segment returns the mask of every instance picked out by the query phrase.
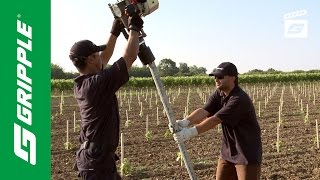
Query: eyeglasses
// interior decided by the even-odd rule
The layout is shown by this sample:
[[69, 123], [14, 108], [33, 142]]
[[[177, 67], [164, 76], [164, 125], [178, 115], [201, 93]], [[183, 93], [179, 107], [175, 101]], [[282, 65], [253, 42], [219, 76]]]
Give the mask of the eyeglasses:
[[224, 79], [224, 76], [215, 76], [215, 79], [220, 79], [218, 80]]

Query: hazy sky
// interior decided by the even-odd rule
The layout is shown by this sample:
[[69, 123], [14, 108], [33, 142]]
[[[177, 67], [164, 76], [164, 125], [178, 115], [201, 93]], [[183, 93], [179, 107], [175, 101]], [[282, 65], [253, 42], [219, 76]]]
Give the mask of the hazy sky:
[[[320, 69], [320, 1], [316, 0], [250, 0], [219, 0], [188, 1], [176, 0], [159, 0], [159, 9], [144, 18], [144, 29], [147, 34], [146, 43], [151, 49], [156, 58], [156, 65], [161, 59], [169, 58], [176, 62], [178, 67], [180, 62], [186, 62], [189, 66], [193, 65], [205, 67], [209, 71], [224, 61], [231, 61], [237, 66], [240, 73], [246, 72], [253, 69], [260, 69], [265, 70], [272, 68], [283, 71]], [[110, 31], [113, 19], [108, 3], [114, 4], [117, 0], [98, 0], [94, 1], [84, 0], [51, 0], [51, 58], [52, 62], [61, 66], [66, 71], [77, 71], [68, 57], [70, 48], [75, 42], [84, 39], [88, 39], [99, 45], [105, 43]], [[125, 38], [121, 35], [118, 40], [114, 54], [110, 61], [112, 63], [121, 57], [125, 46]], [[284, 14], [301, 10], [303, 16], [288, 19], [284, 19]], [[307, 38], [285, 38], [285, 24], [288, 28], [286, 32], [290, 35], [307, 36]], [[137, 60], [135, 64], [141, 66], [141, 62]]]

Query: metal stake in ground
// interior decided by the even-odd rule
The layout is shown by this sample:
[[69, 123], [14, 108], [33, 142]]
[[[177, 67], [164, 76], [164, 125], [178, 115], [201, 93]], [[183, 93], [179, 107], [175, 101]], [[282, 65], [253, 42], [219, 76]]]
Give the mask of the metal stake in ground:
[[[158, 70], [154, 62], [155, 59], [152, 52], [149, 47], [147, 47], [144, 41], [143, 37], [146, 37], [146, 35], [142, 29], [141, 29], [139, 41], [139, 46], [140, 44], [138, 56], [143, 63], [144, 65], [148, 65], [157, 88], [160, 98], [162, 102], [169, 121], [169, 123], [173, 128], [175, 133], [177, 129], [178, 129], [175, 120], [172, 109], [171, 108], [168, 99], [168, 97], [165, 91], [164, 87], [160, 78]], [[190, 157], [188, 156], [184, 143], [179, 143], [178, 146], [181, 153], [190, 178], [191, 180], [195, 180], [197, 179], [194, 171], [192, 162], [190, 161]], [[122, 33], [127, 40], [129, 36], [127, 32], [128, 28], [126, 25], [127, 25], [127, 21], [128, 17], [124, 16], [121, 16], [121, 19], [127, 29], [122, 29]], [[115, 17], [119, 17], [114, 11], [114, 10], [110, 4], [109, 5], [109, 6], [111, 10]], [[118, 5], [120, 4], [119, 2]]]
[[[177, 125], [175, 121], [174, 115], [171, 107], [169, 103], [168, 97], [165, 91], [165, 89], [161, 80], [159, 74], [158, 70], [153, 61], [152, 63], [148, 65], [150, 70], [157, 89], [161, 100], [162, 102], [169, 121], [169, 122], [175, 130], [177, 129]], [[180, 151], [189, 175], [190, 179], [194, 180], [198, 179], [197, 178], [194, 171], [192, 162], [191, 162], [190, 158], [187, 153], [184, 143], [179, 143], [178, 146]]]
[[[174, 133], [176, 133], [178, 128], [176, 123], [172, 109], [170, 105], [169, 100], [164, 87], [160, 78], [158, 69], [154, 63], [155, 58], [151, 50], [145, 43], [143, 37], [141, 37], [140, 40], [140, 44], [138, 56], [144, 65], [148, 65], [154, 81], [161, 101], [162, 102], [169, 121], [170, 126], [173, 127]], [[187, 153], [184, 143], [178, 143], [178, 146], [181, 153], [190, 178], [191, 180], [195, 180], [197, 179], [193, 168], [193, 165]]]
[[[159, 71], [154, 63], [155, 58], [150, 48], [146, 45], [144, 40], [143, 37], [140, 37], [140, 44], [138, 56], [143, 63], [144, 65], [148, 65], [150, 70], [157, 89], [159, 95], [162, 102], [169, 121], [170, 126], [174, 128], [174, 132], [177, 132], [178, 127], [177, 126], [172, 109], [169, 103], [168, 97], [166, 93], [165, 89], [159, 75]], [[196, 180], [197, 178], [194, 171], [192, 162], [191, 162], [190, 158], [187, 153], [186, 147], [185, 147], [184, 143], [178, 143], [178, 146], [181, 153], [190, 178], [192, 180]], [[126, 31], [122, 31], [125, 37], [128, 37]]]

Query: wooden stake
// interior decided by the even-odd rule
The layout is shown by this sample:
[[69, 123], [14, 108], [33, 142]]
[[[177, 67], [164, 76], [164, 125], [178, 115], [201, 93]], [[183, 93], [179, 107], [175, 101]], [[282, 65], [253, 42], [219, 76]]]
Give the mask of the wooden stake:
[[280, 141], [279, 138], [280, 140], [279, 136], [280, 130], [279, 131], [280, 127], [280, 123], [278, 123], [277, 126], [277, 140], [276, 145], [277, 149], [277, 153], [279, 153], [280, 149]]
[[[123, 140], [124, 142], [123, 137], [123, 133], [121, 133], [121, 139], [120, 137], [121, 141], [121, 166], [123, 166], [124, 162], [124, 144]], [[123, 176], [123, 168], [121, 168], [121, 176]]]
[[159, 108], [157, 106], [157, 125], [158, 127], [160, 123], [159, 120]]
[[152, 98], [150, 96], [149, 103], [149, 109], [152, 109]]
[[132, 91], [130, 89], [130, 102], [132, 102]]
[[143, 108], [142, 110], [143, 105], [142, 107], [142, 102], [139, 104], [141, 105], [140, 108], [140, 117], [144, 116], [143, 115]]
[[305, 123], [309, 121], [309, 119], [308, 114], [309, 116], [308, 103], [306, 106], [306, 110]]
[[278, 122], [280, 125], [282, 121], [281, 118], [281, 106], [279, 106], [278, 120]]
[[69, 124], [68, 126], [69, 123], [67, 119], [67, 131], [66, 140], [68, 144], [69, 140], [69, 126], [68, 128]]
[[74, 110], [74, 116], [73, 114], [74, 119], [73, 117], [74, 127], [74, 133], [76, 130], [76, 114]]
[[129, 121], [128, 116], [128, 111], [126, 109], [126, 120]]
[[63, 113], [63, 103], [60, 102], [60, 115], [64, 114]]
[[261, 107], [260, 108], [261, 104], [259, 100], [258, 106], [258, 110], [259, 110], [258, 116], [261, 117], [260, 109]]
[[128, 110], [131, 111], [131, 106], [130, 104], [131, 100], [130, 102], [131, 98], [130, 100], [128, 98]]
[[318, 124], [318, 120], [316, 120], [316, 136], [317, 146], [318, 150], [320, 148], [319, 145], [319, 133]]
[[60, 103], [64, 104], [64, 99], [63, 90], [61, 93], [61, 99]]
[[265, 108], [266, 110], [267, 102], [267, 97], [265, 97]]
[[148, 121], [149, 123], [148, 117], [148, 113], [146, 116], [146, 134], [148, 131]]

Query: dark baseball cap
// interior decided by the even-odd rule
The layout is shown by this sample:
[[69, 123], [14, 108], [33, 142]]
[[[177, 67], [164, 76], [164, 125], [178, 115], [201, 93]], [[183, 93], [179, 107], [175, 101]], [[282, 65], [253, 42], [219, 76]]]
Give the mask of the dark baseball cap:
[[94, 43], [89, 40], [82, 40], [77, 42], [71, 47], [69, 56], [71, 60], [75, 58], [84, 57], [86, 58], [94, 53], [102, 51], [106, 48], [106, 45], [104, 45], [98, 46], [94, 44]]
[[223, 76], [227, 75], [232, 76], [238, 76], [238, 72], [236, 67], [233, 63], [229, 62], [224, 62], [222, 63], [209, 74], [209, 76]]

